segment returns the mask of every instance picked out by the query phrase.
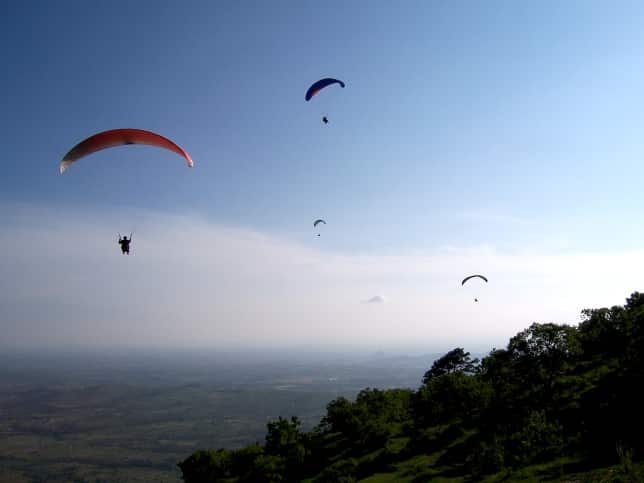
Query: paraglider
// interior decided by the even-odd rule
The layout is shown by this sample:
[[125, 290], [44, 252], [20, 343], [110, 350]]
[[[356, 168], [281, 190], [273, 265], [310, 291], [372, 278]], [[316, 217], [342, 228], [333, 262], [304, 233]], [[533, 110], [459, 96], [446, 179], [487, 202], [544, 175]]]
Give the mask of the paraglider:
[[[480, 278], [486, 282], [487, 284], [488, 280], [485, 276], [477, 274], [476, 274], [465, 277], [462, 281], [462, 286], [469, 280], [473, 278]], [[474, 298], [474, 302], [478, 302], [478, 298]]]
[[[327, 224], [325, 223], [327, 222], [322, 219], [317, 219], [313, 224], [314, 227], [318, 227], [316, 226], [321, 223], [323, 224]], [[320, 234], [319, 232], [317, 236], [320, 236]]]
[[[159, 147], [173, 152], [185, 159], [188, 167], [193, 167], [194, 163], [189, 154], [173, 141], [156, 133], [140, 129], [114, 129], [101, 132], [93, 135], [74, 146], [63, 158], [59, 165], [59, 170], [62, 175], [68, 169], [71, 164], [84, 157], [101, 150], [122, 145], [139, 144]], [[129, 255], [130, 251], [130, 244], [132, 240], [132, 234], [128, 237], [119, 235], [118, 242], [124, 255]]]
[[462, 285], [464, 285], [466, 281], [470, 280], [469, 279], [477, 277], [482, 279], [486, 282], [488, 282], [488, 280], [485, 276], [477, 274], [473, 275], [471, 275], [462, 280]]
[[114, 129], [95, 134], [77, 144], [66, 154], [60, 163], [59, 168], [61, 175], [73, 163], [81, 158], [101, 150], [117, 146], [135, 144], [151, 145], [172, 151], [180, 155], [186, 160], [188, 167], [193, 167], [194, 163], [189, 154], [179, 146], [171, 140], [153, 132], [137, 129]]
[[[345, 86], [344, 82], [337, 79], [331, 78], [324, 78], [319, 80], [312, 84], [306, 92], [305, 96], [305, 100], [308, 102], [315, 96], [323, 89], [331, 85], [335, 84], [339, 84], [343, 89]], [[328, 117], [326, 115], [322, 117], [322, 120], [325, 125], [329, 123]]]
[[122, 254], [126, 255], [125, 254], [129, 255], [130, 245], [131, 240], [132, 242], [132, 234], [131, 232], [129, 240], [126, 236], [121, 237], [120, 233], [118, 242], [121, 247], [122, 253]]

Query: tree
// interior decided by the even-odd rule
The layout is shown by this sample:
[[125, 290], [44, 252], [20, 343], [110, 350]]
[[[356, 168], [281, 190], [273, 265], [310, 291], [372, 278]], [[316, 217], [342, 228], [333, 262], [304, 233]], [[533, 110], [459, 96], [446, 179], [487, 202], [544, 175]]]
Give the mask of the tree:
[[426, 372], [423, 378], [423, 384], [427, 384], [432, 378], [438, 377], [447, 374], [455, 373], [459, 372], [467, 374], [471, 374], [475, 373], [479, 362], [478, 359], [471, 359], [469, 352], [465, 352], [463, 348], [455, 348], [434, 362], [430, 370]]
[[420, 427], [425, 427], [457, 420], [460, 425], [471, 426], [487, 406], [491, 397], [491, 390], [489, 385], [477, 377], [460, 372], [454, 372], [430, 379], [427, 383], [419, 389], [415, 397], [414, 406], [416, 421]]
[[195, 483], [207, 481], [215, 483], [224, 481], [230, 475], [231, 461], [231, 451], [224, 449], [217, 450], [209, 449], [207, 450], [199, 450], [182, 462], [177, 464], [181, 470], [183, 479], [186, 483]]
[[[304, 434], [300, 432], [299, 428], [301, 424], [300, 420], [294, 416], [289, 420], [280, 416], [277, 421], [272, 421], [267, 424], [267, 431], [265, 447], [265, 451], [268, 456], [275, 456], [282, 459], [284, 466], [284, 476], [287, 481], [297, 481], [303, 469], [304, 462], [307, 452], [304, 442], [305, 438]], [[271, 468], [274, 468], [276, 463], [271, 463]]]
[[324, 431], [350, 433], [356, 428], [357, 422], [353, 410], [353, 404], [344, 397], [340, 397], [328, 403], [326, 410], [326, 414], [323, 418], [318, 428]]

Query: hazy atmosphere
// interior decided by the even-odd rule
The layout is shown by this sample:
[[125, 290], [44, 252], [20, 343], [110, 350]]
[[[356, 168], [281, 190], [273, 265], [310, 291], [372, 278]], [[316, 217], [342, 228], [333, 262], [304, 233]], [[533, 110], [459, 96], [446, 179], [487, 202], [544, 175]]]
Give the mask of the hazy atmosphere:
[[[441, 351], [456, 343], [489, 349], [534, 320], [577, 323], [580, 310], [594, 304], [614, 304], [642, 284], [644, 225], [638, 222], [644, 200], [641, 134], [644, 32], [639, 22], [644, 6], [624, 1], [618, 10], [606, 2], [471, 3], [467, 2], [370, 2], [368, 9], [358, 2], [236, 3], [127, 3], [128, 16], [114, 4], [10, 2], [2, 21], [2, 55], [10, 69], [0, 82], [7, 101], [1, 116], [4, 160], [0, 189], [1, 242], [0, 319], [4, 347], [104, 346], [211, 347], [307, 346]], [[147, 128], [172, 138], [193, 156], [194, 169], [187, 169], [173, 153], [150, 147], [123, 147], [95, 153], [60, 175], [56, 165], [74, 144], [98, 131], [117, 127]], [[304, 92], [313, 80], [334, 75], [346, 81], [305, 103]], [[134, 232], [131, 255], [123, 258], [116, 243], [117, 235]], [[490, 282], [459, 283], [470, 273], [485, 273]], [[320, 230], [311, 225], [317, 217], [327, 220]]]
[[[1, 299], [5, 344], [29, 347], [86, 346], [142, 346], [188, 348], [282, 348], [306, 346], [335, 350], [350, 349], [439, 351], [464, 342], [477, 350], [491, 349], [531, 322], [536, 313], [542, 321], [578, 322], [579, 310], [599, 300], [607, 304], [618, 302], [638, 281], [644, 253], [632, 250], [596, 252], [541, 250], [520, 247], [510, 250], [490, 245], [437, 248], [414, 252], [385, 253], [323, 249], [287, 234], [211, 222], [195, 214], [137, 213], [126, 208], [119, 211], [143, 218], [132, 256], [124, 257], [114, 246], [113, 227], [118, 225], [117, 217], [103, 209], [16, 206], [4, 216], [9, 222], [0, 239], [10, 256], [2, 257]], [[473, 268], [483, 267], [490, 281], [460, 285], [460, 276]]]

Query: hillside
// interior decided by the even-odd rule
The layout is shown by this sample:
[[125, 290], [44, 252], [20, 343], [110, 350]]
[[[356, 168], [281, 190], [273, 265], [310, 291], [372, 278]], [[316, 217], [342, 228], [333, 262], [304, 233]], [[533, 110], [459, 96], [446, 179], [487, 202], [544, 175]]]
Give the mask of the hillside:
[[583, 310], [583, 321], [577, 326], [538, 322], [511, 338], [504, 349], [494, 349], [479, 361], [462, 348], [455, 348], [433, 363], [424, 376], [419, 389], [363, 389], [353, 401], [340, 397], [328, 403], [323, 420], [311, 431], [301, 431], [298, 417], [279, 418], [268, 423], [265, 442], [236, 450], [206, 449], [195, 452], [179, 464], [185, 482], [305, 481], [309, 482], [468, 481], [549, 481], [642, 481], [644, 475], [640, 464], [644, 450], [641, 409], [644, 402], [640, 388], [644, 380], [644, 294], [633, 293], [623, 306]]

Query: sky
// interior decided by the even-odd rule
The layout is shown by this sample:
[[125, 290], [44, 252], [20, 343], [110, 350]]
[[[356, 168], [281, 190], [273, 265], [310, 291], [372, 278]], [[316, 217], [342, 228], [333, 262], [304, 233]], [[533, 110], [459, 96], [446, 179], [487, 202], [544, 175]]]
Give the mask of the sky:
[[[559, 1], [252, 2], [208, 1], [21, 2], [10, 0], [0, 21], [0, 53], [5, 65], [0, 131], [4, 157], [0, 188], [0, 347], [253, 348], [299, 347], [434, 352], [461, 346], [478, 351], [503, 346], [511, 336], [535, 322], [579, 323], [581, 309], [621, 304], [635, 290], [644, 290], [643, 147], [644, 101], [644, 6], [641, 2]], [[190, 153], [196, 165], [190, 170], [177, 154], [150, 146], [115, 147], [85, 157], [61, 175], [57, 165], [72, 146], [98, 131], [125, 127], [152, 130], [172, 139]], [[307, 103], [303, 95], [313, 82], [326, 76], [342, 79], [347, 87], [329, 86]], [[122, 256], [116, 241], [118, 233], [134, 232], [131, 256]], [[490, 283], [475, 279], [461, 287], [461, 279], [472, 273], [485, 273]], [[312, 228], [319, 217], [328, 224]]]

